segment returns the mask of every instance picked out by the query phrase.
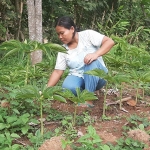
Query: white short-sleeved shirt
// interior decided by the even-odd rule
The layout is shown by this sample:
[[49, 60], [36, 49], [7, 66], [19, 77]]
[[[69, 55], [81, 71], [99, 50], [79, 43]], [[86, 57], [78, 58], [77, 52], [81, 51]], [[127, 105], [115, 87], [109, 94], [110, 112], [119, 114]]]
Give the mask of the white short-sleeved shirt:
[[[64, 46], [67, 50], [67, 54], [59, 52], [57, 58], [56, 62], [55, 69], [61, 70], [65, 70], [68, 66], [69, 68], [69, 75], [73, 75], [84, 78], [83, 77], [84, 71], [84, 66], [85, 66], [84, 62], [84, 58], [88, 53], [92, 53], [96, 51], [101, 45], [102, 41], [104, 37], [104, 35], [97, 32], [93, 30], [83, 30], [85, 31], [78, 32], [79, 38], [77, 47], [74, 49], [72, 49], [70, 50], [67, 45], [64, 44]], [[102, 57], [101, 55], [98, 59], [103, 66], [106, 67]]]

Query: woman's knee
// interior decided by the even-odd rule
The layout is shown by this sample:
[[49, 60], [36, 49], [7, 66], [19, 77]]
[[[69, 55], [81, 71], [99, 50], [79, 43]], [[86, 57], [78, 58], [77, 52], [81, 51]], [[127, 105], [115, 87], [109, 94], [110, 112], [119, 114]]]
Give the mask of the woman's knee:
[[76, 94], [76, 89], [79, 88], [82, 90], [83, 88], [84, 90], [84, 80], [82, 78], [74, 76], [68, 76], [64, 81], [62, 85], [63, 88], [66, 89], [73, 91], [71, 92], [75, 94]]
[[62, 86], [63, 88], [71, 90], [71, 91], [75, 89], [75, 88], [76, 87], [71, 84], [67, 84], [63, 83]]

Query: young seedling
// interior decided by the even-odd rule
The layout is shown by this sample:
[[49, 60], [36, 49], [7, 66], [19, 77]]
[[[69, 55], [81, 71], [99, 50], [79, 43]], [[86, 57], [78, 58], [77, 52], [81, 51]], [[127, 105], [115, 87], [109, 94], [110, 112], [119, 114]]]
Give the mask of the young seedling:
[[130, 79], [129, 81], [129, 75], [125, 74], [127, 75], [119, 73], [115, 75], [113, 79], [114, 79], [114, 83], [116, 86], [117, 87], [120, 89], [120, 97], [119, 95], [120, 102], [119, 107], [121, 111], [122, 109], [122, 99], [123, 87], [123, 83], [129, 83]]
[[46, 88], [48, 87], [44, 86], [40, 89], [36, 86], [32, 85], [27, 85], [19, 89], [17, 94], [16, 97], [22, 99], [28, 99], [26, 98], [34, 99], [40, 102], [40, 114], [41, 130], [41, 135], [43, 136], [44, 131], [43, 120], [43, 101], [47, 99], [50, 100], [57, 100], [63, 102], [67, 103], [66, 102], [66, 99], [61, 96], [56, 93], [58, 93], [62, 92], [62, 88], [58, 86], [50, 87]]
[[29, 66], [31, 61], [30, 57], [30, 53], [37, 50], [42, 50], [50, 60], [51, 58], [50, 54], [54, 53], [58, 52], [62, 52], [66, 53], [66, 49], [60, 45], [59, 44], [51, 43], [40, 43], [36, 41], [26, 40], [23, 42], [21, 42], [17, 40], [11, 40], [9, 41], [3, 42], [0, 46], [0, 51], [2, 50], [7, 52], [3, 57], [2, 59], [15, 53], [20, 52], [24, 54], [27, 54], [27, 61], [25, 77], [25, 85], [27, 85], [28, 80]]
[[106, 89], [104, 90], [106, 90], [104, 94], [104, 98], [103, 109], [103, 113], [102, 118], [106, 118], [105, 111], [106, 113], [107, 106], [106, 105], [107, 91], [108, 84], [111, 79], [111, 75], [109, 73], [107, 74], [102, 70], [97, 69], [93, 69], [93, 70], [85, 72], [85, 74], [87, 74], [100, 77], [101, 78], [105, 78], [103, 79], [107, 80], [107, 83], [105, 87]]
[[136, 101], [137, 103], [139, 93], [139, 89], [144, 87], [141, 87], [141, 85], [147, 85], [145, 84], [150, 82], [150, 71], [137, 71], [133, 70], [129, 72], [131, 73], [130, 76], [130, 77], [134, 84], [134, 86], [136, 89]]
[[75, 107], [73, 119], [72, 123], [74, 127], [76, 124], [76, 118], [77, 108], [78, 104], [83, 103], [84, 103], [89, 100], [94, 100], [98, 99], [94, 94], [93, 92], [90, 92], [86, 90], [81, 91], [80, 88], [76, 88], [76, 95], [75, 95], [69, 90], [65, 89], [63, 93], [61, 93], [61, 97], [62, 96], [71, 101], [75, 104]]

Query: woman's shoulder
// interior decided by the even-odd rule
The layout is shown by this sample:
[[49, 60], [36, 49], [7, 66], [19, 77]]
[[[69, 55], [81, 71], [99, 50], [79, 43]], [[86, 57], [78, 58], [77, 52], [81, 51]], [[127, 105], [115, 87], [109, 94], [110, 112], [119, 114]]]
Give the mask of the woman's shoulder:
[[82, 34], [80, 33], [85, 33], [94, 32], [94, 30], [90, 29], [85, 29], [87, 30], [83, 30], [78, 33]]
[[91, 29], [85, 29], [87, 30], [80, 31], [79, 34], [83, 36], [88, 36], [92, 34], [93, 35], [94, 34], [98, 34], [100, 33], [96, 31]]

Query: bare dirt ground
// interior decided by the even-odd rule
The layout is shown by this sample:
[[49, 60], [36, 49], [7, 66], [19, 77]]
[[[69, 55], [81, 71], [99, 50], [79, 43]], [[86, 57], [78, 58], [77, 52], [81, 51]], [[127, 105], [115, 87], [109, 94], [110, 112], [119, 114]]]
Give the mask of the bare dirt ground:
[[[127, 118], [134, 114], [141, 117], [146, 117], [150, 120], [150, 96], [145, 96], [145, 99], [139, 98], [137, 102], [135, 101], [135, 97], [136, 93], [135, 90], [130, 90], [127, 88], [123, 93], [123, 97], [121, 98], [129, 99], [122, 102], [122, 110], [120, 110], [119, 105], [119, 104], [110, 104], [112, 103], [116, 102], [117, 97], [118, 99], [118, 93], [107, 95], [107, 104], [111, 105], [108, 106], [106, 112], [106, 116], [110, 118], [111, 119], [106, 120], [102, 120], [101, 118], [103, 113], [103, 111], [104, 93], [100, 92], [99, 91], [98, 100], [94, 100], [94, 107], [92, 108], [85, 108], [79, 107], [77, 108], [77, 112], [78, 114], [82, 114], [83, 112], [88, 111], [90, 116], [96, 121], [92, 124], [96, 130], [97, 133], [103, 141], [103, 143], [105, 143], [109, 142], [113, 144], [115, 144], [117, 139], [121, 138], [123, 135], [123, 126], [130, 126], [131, 128], [132, 124], [131, 123], [127, 121]], [[52, 106], [53, 108], [63, 112], [69, 112], [73, 113], [74, 111], [74, 106], [72, 102], [69, 102], [65, 104], [57, 101], [53, 101]], [[88, 127], [83, 125], [79, 127], [79, 129], [84, 135], [86, 132], [87, 128]], [[149, 126], [144, 130], [149, 131], [150, 131], [150, 126]], [[140, 91], [140, 95], [142, 95], [142, 91]], [[150, 148], [150, 142], [149, 144], [148, 142], [149, 146]]]
[[[121, 138], [123, 135], [124, 129], [123, 131], [123, 126], [127, 126], [132, 128], [133, 124], [129, 121], [126, 119], [128, 118], [132, 115], [136, 115], [141, 117], [143, 118], [147, 118], [150, 122], [150, 93], [148, 93], [145, 97], [143, 101], [142, 96], [142, 92], [140, 89], [139, 93], [142, 97], [138, 98], [137, 102], [135, 101], [136, 91], [128, 88], [124, 89], [123, 94], [122, 100], [126, 100], [122, 103], [122, 110], [120, 110], [119, 103], [116, 104], [116, 102], [119, 98], [118, 92], [107, 94], [107, 99], [106, 104], [108, 104], [106, 111], [106, 116], [105, 120], [102, 120], [103, 109], [104, 97], [104, 93], [100, 90], [97, 95], [98, 99], [93, 101], [95, 107], [91, 108], [85, 108], [78, 106], [77, 109], [77, 114], [80, 115], [84, 113], [84, 112], [88, 112], [92, 119], [94, 119], [94, 123], [92, 123], [92, 125], [95, 129], [97, 133], [100, 137], [101, 138], [103, 143], [108, 143], [116, 144], [116, 140]], [[62, 103], [58, 101], [51, 101], [51, 107], [63, 113], [65, 112], [73, 114], [74, 112], [74, 105], [70, 100], [66, 103]], [[54, 137], [49, 140], [46, 140], [41, 146], [39, 150], [46, 150], [50, 149], [56, 150], [62, 150], [62, 143], [60, 142], [61, 137]], [[45, 130], [52, 131], [53, 131], [60, 126], [61, 126], [60, 123], [54, 122], [53, 123], [44, 121], [44, 126]], [[87, 125], [84, 124], [82, 125], [74, 127], [84, 135], [87, 131]], [[24, 139], [23, 138], [23, 142], [30, 145], [31, 144], [28, 140]], [[150, 134], [150, 126], [149, 126], [144, 129], [144, 130], [149, 132]], [[150, 137], [148, 141], [149, 148], [145, 150], [150, 150]], [[69, 146], [66, 150], [71, 150]], [[57, 145], [55, 149], [54, 149], [54, 145]], [[137, 121], [139, 124], [141, 123]]]

